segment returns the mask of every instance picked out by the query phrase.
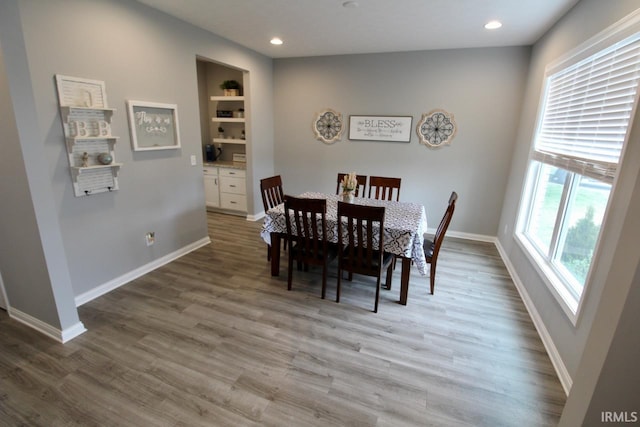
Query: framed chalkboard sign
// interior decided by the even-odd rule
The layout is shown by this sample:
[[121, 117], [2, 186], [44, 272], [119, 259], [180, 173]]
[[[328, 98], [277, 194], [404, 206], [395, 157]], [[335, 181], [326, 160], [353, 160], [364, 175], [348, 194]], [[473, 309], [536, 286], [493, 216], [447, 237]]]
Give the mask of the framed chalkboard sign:
[[177, 105], [173, 104], [166, 104], [150, 102], [127, 100], [128, 113], [130, 124], [132, 144], [134, 151], [147, 151], [152, 150], [175, 149], [180, 148], [180, 142], [178, 120]]
[[356, 140], [379, 141], [402, 142], [410, 142], [412, 127], [412, 116], [371, 116], [353, 115], [349, 117], [349, 140]]

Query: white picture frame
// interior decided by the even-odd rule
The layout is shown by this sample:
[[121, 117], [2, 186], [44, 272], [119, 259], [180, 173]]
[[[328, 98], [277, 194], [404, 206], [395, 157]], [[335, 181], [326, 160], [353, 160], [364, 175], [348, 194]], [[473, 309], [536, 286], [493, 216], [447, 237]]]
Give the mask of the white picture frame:
[[404, 142], [409, 143], [411, 139], [412, 122], [413, 116], [381, 116], [359, 115], [349, 115], [349, 140], [379, 141], [396, 142]]
[[69, 76], [57, 74], [55, 75], [59, 105], [61, 107], [78, 107], [100, 109], [108, 109], [105, 85], [104, 81]]
[[134, 151], [149, 151], [181, 148], [177, 105], [144, 101], [128, 100], [127, 107], [131, 136], [132, 147]]

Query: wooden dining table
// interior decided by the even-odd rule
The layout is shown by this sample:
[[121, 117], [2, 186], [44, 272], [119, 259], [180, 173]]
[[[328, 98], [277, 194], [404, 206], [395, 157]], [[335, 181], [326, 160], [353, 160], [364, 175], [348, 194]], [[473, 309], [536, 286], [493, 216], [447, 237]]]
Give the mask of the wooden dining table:
[[[412, 263], [416, 266], [417, 271], [423, 276], [427, 274], [427, 265], [423, 248], [424, 234], [427, 229], [426, 211], [423, 205], [414, 203], [380, 200], [361, 197], [355, 197], [352, 203], [370, 206], [385, 206], [384, 239], [383, 250], [394, 255], [401, 259], [401, 279], [400, 304], [406, 305], [408, 296], [410, 274]], [[271, 276], [279, 276], [280, 266], [280, 249], [282, 237], [286, 235], [286, 222], [284, 208], [284, 203], [266, 211], [261, 232], [261, 236], [266, 243], [271, 245]], [[337, 202], [342, 200], [342, 196], [311, 192], [306, 192], [299, 196], [303, 198], [326, 199], [327, 203], [326, 221], [327, 225], [327, 241], [338, 243]]]

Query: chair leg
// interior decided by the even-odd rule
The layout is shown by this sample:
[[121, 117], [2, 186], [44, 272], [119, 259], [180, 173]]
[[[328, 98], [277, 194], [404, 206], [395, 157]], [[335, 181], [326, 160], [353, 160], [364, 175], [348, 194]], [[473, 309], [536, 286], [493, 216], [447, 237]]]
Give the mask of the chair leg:
[[267, 260], [270, 261], [271, 259], [271, 245], [267, 245]]
[[288, 290], [291, 290], [292, 288], [292, 284], [293, 264], [293, 258], [290, 251], [289, 255], [288, 268]]
[[339, 263], [338, 270], [338, 275], [336, 293], [336, 301], [338, 304], [340, 300], [341, 284], [341, 280], [343, 272], [342, 267]]
[[377, 278], [376, 291], [375, 301], [374, 308], [373, 312], [376, 313], [378, 312], [378, 308], [379, 298], [381, 283], [381, 275], [379, 274]]
[[[394, 268], [394, 265], [392, 264], [391, 263], [387, 269], [385, 285], [385, 287], [387, 290], [391, 290], [392, 284], [392, 276]], [[394, 261], [395, 263], [395, 258]]]
[[430, 273], [430, 292], [433, 296], [434, 293], [435, 283], [436, 263], [432, 262], [431, 264]]
[[322, 285], [321, 298], [325, 300], [326, 292], [327, 274], [328, 266], [326, 262], [325, 263], [323, 266], [322, 281]]

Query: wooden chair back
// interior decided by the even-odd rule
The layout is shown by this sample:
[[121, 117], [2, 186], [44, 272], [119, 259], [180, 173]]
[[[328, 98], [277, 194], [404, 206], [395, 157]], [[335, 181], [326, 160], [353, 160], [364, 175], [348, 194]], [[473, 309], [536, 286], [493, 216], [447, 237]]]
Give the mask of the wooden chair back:
[[326, 293], [326, 275], [329, 261], [335, 257], [335, 253], [332, 254], [329, 248], [327, 237], [326, 214], [326, 199], [306, 199], [286, 195], [284, 201], [287, 236], [289, 243], [288, 288], [290, 291], [292, 286], [293, 261], [297, 262], [299, 266], [303, 264], [306, 266], [310, 264], [323, 266], [322, 299]]
[[395, 200], [399, 202], [399, 198], [401, 183], [401, 178], [391, 178], [387, 177], [371, 176], [369, 179], [369, 192], [368, 197], [383, 200], [388, 200], [390, 201], [394, 200], [393, 195], [395, 192]]
[[335, 300], [339, 302], [341, 286], [342, 271], [370, 276], [377, 278], [374, 312], [377, 312], [379, 299], [381, 276], [382, 269], [387, 266], [387, 288], [391, 285], [392, 264], [393, 256], [384, 253], [384, 227], [385, 207], [366, 206], [349, 203], [338, 202], [337, 216], [338, 222], [338, 256], [339, 262], [337, 295]]
[[[355, 190], [355, 197], [365, 197], [366, 184], [367, 180], [367, 175], [356, 175], [356, 180], [358, 184]], [[341, 183], [346, 173], [338, 173], [337, 178], [337, 185], [336, 194], [341, 194], [342, 190]]]
[[284, 196], [281, 175], [271, 177], [262, 179], [260, 182], [261, 191], [264, 209], [265, 212], [270, 209], [284, 202]]
[[425, 241], [424, 247], [426, 262], [431, 264], [430, 275], [430, 291], [433, 295], [435, 286], [435, 274], [438, 256], [447, 230], [451, 221], [455, 208], [458, 197], [457, 193], [453, 191], [450, 197], [447, 208], [435, 233], [433, 241]]

